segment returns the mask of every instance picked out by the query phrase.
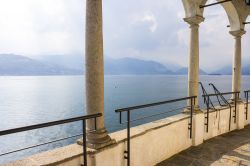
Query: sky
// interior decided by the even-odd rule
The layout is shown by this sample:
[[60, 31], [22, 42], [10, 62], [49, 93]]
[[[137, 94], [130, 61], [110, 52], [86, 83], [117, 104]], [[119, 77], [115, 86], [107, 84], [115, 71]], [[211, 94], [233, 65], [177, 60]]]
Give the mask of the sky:
[[[184, 11], [181, 0], [115, 0], [103, 0], [103, 7], [104, 43], [104, 52], [106, 57], [116, 58], [131, 57], [146, 60], [153, 60], [161, 63], [170, 68], [174, 65], [179, 66], [187, 66], [188, 62], [189, 30], [188, 24], [183, 21], [184, 16]], [[0, 53], [10, 53], [19, 54], [32, 57], [54, 55], [84, 55], [85, 17], [85, 0], [0, 0]], [[205, 22], [200, 24], [200, 64], [201, 68], [207, 71], [214, 71], [228, 65], [231, 65], [234, 51], [234, 39], [229, 33], [227, 15], [221, 6], [215, 6], [204, 9]], [[248, 32], [243, 38], [243, 58], [244, 62], [250, 61], [250, 47], [247, 46], [250, 39]], [[250, 30], [250, 25], [246, 30]]]

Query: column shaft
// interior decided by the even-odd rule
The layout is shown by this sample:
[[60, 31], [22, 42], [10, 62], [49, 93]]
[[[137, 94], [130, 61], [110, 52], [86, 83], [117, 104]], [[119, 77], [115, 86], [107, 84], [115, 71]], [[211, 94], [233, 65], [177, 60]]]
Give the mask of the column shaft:
[[[188, 96], [197, 96], [195, 103], [195, 108], [197, 109], [199, 106], [198, 100], [199, 92], [199, 24], [205, 19], [201, 16], [197, 16], [199, 15], [192, 17], [188, 18], [184, 18], [184, 22], [185, 21], [190, 24], [190, 40], [189, 57], [188, 76]], [[189, 100], [188, 102], [188, 106], [192, 105], [191, 104]]]
[[[190, 43], [189, 58], [188, 77], [188, 96], [198, 96], [199, 92], [199, 83], [198, 85], [199, 79], [199, 25], [195, 24], [191, 24], [190, 29]], [[198, 105], [198, 98], [196, 98], [196, 105]]]
[[[242, 60], [241, 53], [241, 37], [244, 33], [245, 35], [245, 31], [241, 30], [237, 31], [232, 31], [230, 32], [235, 38], [234, 54], [233, 59], [232, 76], [232, 90], [233, 92], [240, 91], [241, 89], [241, 67], [242, 69], [241, 62], [241, 58]], [[234, 95], [231, 97], [234, 98]]]
[[97, 119], [97, 131], [93, 131], [95, 127], [94, 119], [87, 121], [87, 128], [88, 133], [87, 136], [88, 146], [92, 148], [97, 149], [107, 145], [111, 140], [106, 131], [104, 122], [104, 73], [103, 50], [103, 42], [102, 19], [102, 0], [87, 0], [86, 3], [86, 36], [85, 43], [86, 41], [85, 52], [86, 61], [85, 68], [85, 73], [86, 81], [85, 79], [86, 93], [86, 108], [87, 114], [102, 113], [103, 116]]
[[233, 63], [232, 80], [232, 91], [240, 91], [241, 87], [241, 37], [235, 37], [235, 51], [233, 59]]
[[[85, 66], [86, 76], [86, 109], [88, 114], [99, 113], [103, 113], [104, 107], [104, 89], [103, 54], [103, 47], [102, 24], [102, 4], [101, 0], [87, 0], [87, 9], [86, 32], [86, 49], [85, 54], [86, 54], [85, 58], [86, 62]], [[97, 128], [99, 129], [104, 128], [104, 121], [103, 117], [98, 119]], [[89, 120], [88, 125], [88, 129], [94, 129], [93, 123]]]

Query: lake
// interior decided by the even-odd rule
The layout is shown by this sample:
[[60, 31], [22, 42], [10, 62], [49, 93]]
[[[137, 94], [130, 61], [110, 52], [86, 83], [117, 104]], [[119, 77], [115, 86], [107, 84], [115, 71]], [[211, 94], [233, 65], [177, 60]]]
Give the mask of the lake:
[[[84, 82], [84, 76], [29, 76], [25, 77], [11, 76], [2, 76], [0, 79], [0, 130], [4, 130], [12, 128], [18, 127], [78, 116], [85, 115], [84, 104], [85, 97]], [[127, 75], [120, 76], [105, 76], [105, 118], [107, 130], [112, 133], [125, 127], [118, 124], [118, 120], [119, 116], [113, 111], [119, 108], [173, 99], [187, 96], [187, 76], [146, 75], [135, 76]], [[76, 134], [81, 132], [81, 123], [73, 123], [66, 125], [53, 127], [0, 137], [0, 153], [2, 153], [24, 147]], [[75, 138], [64, 141], [8, 155], [0, 158], [0, 163], [17, 159], [39, 152], [75, 142]], [[221, 92], [231, 91], [231, 76], [201, 76], [200, 79], [204, 84], [206, 88], [209, 92], [213, 92], [208, 83], [213, 82]], [[133, 118], [139, 117], [177, 108], [181, 108], [186, 105], [186, 102], [178, 102], [180, 103], [159, 106], [148, 109], [144, 109], [133, 114]], [[180, 113], [182, 108], [173, 112], [156, 117], [150, 118], [134, 123], [136, 125]], [[250, 89], [250, 76], [243, 76], [242, 81], [242, 90], [246, 90]], [[202, 99], [200, 103], [202, 106]]]

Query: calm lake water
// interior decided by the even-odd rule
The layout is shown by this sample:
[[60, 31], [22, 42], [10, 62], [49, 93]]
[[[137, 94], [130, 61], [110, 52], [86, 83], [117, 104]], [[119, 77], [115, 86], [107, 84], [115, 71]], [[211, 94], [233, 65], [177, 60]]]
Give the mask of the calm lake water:
[[[56, 120], [78, 116], [85, 114], [84, 105], [85, 96], [84, 83], [84, 78], [81, 76], [73, 76], [19, 77], [14, 77], [2, 76], [0, 80], [0, 130], [2, 130]], [[186, 97], [187, 91], [187, 76], [171, 76], [159, 75], [155, 76], [149, 75], [141, 76], [105, 76], [105, 117], [107, 129], [110, 133], [116, 131], [125, 127], [118, 124], [118, 115], [114, 113], [114, 109], [125, 107], [161, 101], [183, 97]], [[0, 137], [0, 153], [6, 152], [27, 146], [33, 145], [68, 136], [81, 133], [81, 123], [73, 123], [66, 125], [53, 127], [12, 135]], [[75, 142], [76, 138], [68, 140], [12, 154], [0, 157], [0, 163], [17, 159], [39, 152]], [[201, 80], [204, 84], [209, 92], [212, 90], [207, 84], [211, 82], [215, 84], [221, 92], [231, 91], [231, 76], [201, 76]], [[180, 102], [175, 104], [165, 105], [142, 110], [133, 115], [134, 118], [151, 114], [183, 107], [186, 102]], [[134, 125], [137, 125], [179, 113], [183, 109], [179, 109], [174, 112], [156, 117], [151, 118], [136, 122]], [[250, 89], [250, 77], [244, 75], [242, 83], [242, 90], [246, 90]]]

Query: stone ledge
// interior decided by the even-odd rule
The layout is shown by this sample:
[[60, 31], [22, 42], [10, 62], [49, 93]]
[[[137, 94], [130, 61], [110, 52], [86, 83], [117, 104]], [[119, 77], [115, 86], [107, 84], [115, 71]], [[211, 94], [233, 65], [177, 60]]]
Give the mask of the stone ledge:
[[[144, 124], [137, 126], [131, 128], [131, 138], [135, 138], [140, 136], [150, 131], [164, 127], [172, 124], [189, 118], [189, 115], [185, 114], [178, 114], [176, 115], [162, 119], [155, 121]], [[116, 140], [117, 144], [121, 143], [126, 141], [127, 133], [126, 129], [124, 129], [110, 134], [111, 138]]]
[[46, 166], [51, 165], [55, 165], [63, 163], [69, 161], [82, 155], [83, 149], [82, 151], [82, 146], [75, 144], [71, 144], [73, 145], [70, 145], [59, 148], [49, 151], [33, 155], [29, 157], [22, 160], [17, 161], [2, 165], [3, 166], [35, 166], [42, 165]]

